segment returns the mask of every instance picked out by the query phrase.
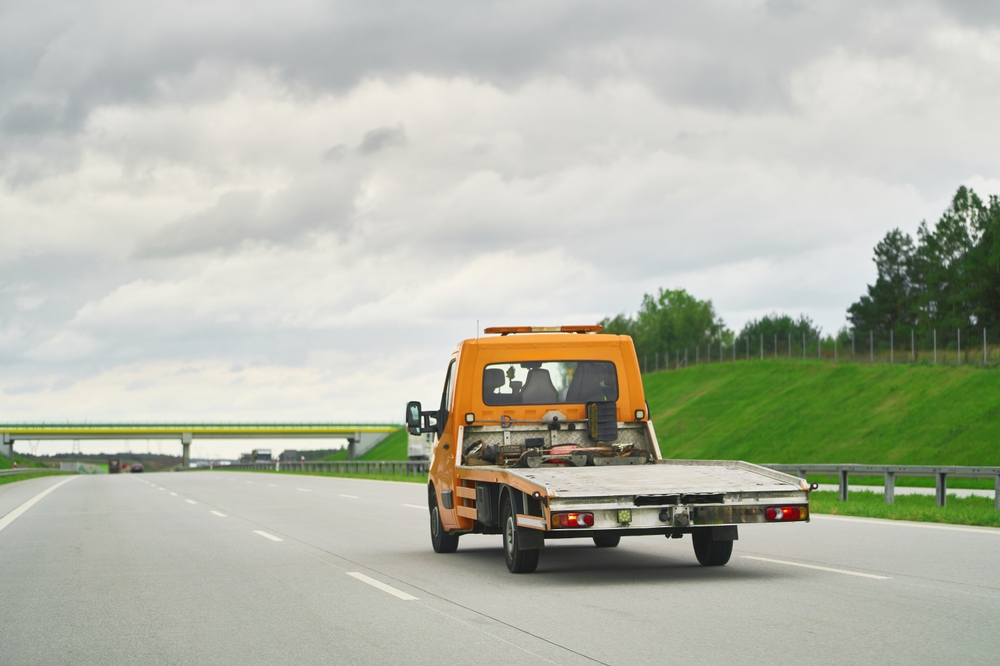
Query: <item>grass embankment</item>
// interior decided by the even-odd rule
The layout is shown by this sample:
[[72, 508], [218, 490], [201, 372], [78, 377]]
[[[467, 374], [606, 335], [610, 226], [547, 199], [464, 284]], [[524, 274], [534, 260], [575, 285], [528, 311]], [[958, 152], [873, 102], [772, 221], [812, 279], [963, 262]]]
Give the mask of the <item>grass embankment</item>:
[[663, 455], [672, 458], [715, 459], [740, 459], [758, 463], [833, 463], [1000, 466], [1000, 372], [971, 366], [896, 365], [779, 360], [702, 365], [679, 371], [652, 373], [644, 376], [647, 398]]
[[[405, 429], [401, 428], [391, 434], [384, 440], [357, 459], [363, 461], [401, 461], [408, 460], [408, 435]], [[347, 460], [347, 453], [346, 449], [335, 454], [325, 457], [323, 461], [338, 461]]]
[[[1000, 466], [1000, 375], [993, 369], [967, 366], [862, 364], [791, 360], [706, 364], [679, 371], [653, 373], [643, 376], [647, 398], [663, 455], [670, 458], [713, 459], [739, 459], [757, 463], [829, 463]], [[894, 505], [885, 505], [881, 494], [852, 492], [846, 504], [814, 492], [814, 512], [993, 526], [1000, 526], [991, 498], [949, 499], [946, 509], [935, 508], [933, 496], [896, 496]], [[949, 487], [993, 488], [993, 480], [949, 479]], [[930, 478], [897, 478], [897, 485], [934, 486]], [[851, 484], [882, 484], [882, 478], [851, 478]], [[810, 480], [836, 483], [834, 477], [810, 476]]]

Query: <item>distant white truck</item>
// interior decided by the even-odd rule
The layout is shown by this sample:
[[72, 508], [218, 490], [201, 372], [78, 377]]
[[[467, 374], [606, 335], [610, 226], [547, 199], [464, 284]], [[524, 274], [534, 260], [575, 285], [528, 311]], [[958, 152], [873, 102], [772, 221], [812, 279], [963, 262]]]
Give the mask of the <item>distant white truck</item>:
[[433, 445], [435, 434], [429, 432], [418, 435], [409, 434], [408, 439], [408, 459], [412, 461], [425, 461], [429, 460]]

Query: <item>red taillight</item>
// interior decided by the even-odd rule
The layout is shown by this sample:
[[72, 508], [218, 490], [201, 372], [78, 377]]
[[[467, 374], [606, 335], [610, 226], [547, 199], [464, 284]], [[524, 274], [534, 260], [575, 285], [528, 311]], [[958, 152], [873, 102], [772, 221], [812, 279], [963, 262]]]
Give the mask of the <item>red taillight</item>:
[[594, 525], [594, 515], [590, 512], [568, 512], [564, 513], [554, 513], [551, 517], [553, 528], [568, 528], [591, 527]]
[[767, 507], [765, 510], [765, 519], [768, 521], [795, 521], [806, 520], [808, 517], [808, 508], [804, 506], [788, 506], [784, 507]]

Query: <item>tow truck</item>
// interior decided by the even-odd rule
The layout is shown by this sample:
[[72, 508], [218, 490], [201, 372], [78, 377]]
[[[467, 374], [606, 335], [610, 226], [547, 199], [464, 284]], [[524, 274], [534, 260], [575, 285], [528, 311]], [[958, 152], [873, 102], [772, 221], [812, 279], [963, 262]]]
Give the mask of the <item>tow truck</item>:
[[547, 539], [590, 538], [598, 548], [614, 548], [625, 536], [660, 535], [674, 540], [690, 534], [699, 564], [720, 567], [730, 560], [739, 525], [809, 521], [809, 485], [805, 480], [745, 462], [664, 459], [649, 414], [634, 344], [629, 336], [601, 334], [601, 325], [547, 327], [515, 326], [486, 328], [484, 337], [461, 341], [450, 357], [438, 409], [425, 411], [418, 400], [406, 404], [406, 427], [410, 435], [433, 434], [428, 490], [431, 544], [436, 553], [455, 553], [462, 534], [501, 534], [507, 568], [513, 573], [534, 572]]

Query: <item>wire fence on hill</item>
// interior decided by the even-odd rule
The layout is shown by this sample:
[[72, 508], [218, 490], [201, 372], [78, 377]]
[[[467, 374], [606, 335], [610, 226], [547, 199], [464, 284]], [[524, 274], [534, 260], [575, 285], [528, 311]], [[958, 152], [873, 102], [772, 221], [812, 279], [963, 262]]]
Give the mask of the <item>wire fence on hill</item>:
[[843, 334], [836, 338], [798, 336], [790, 334], [739, 338], [729, 345], [720, 342], [689, 348], [683, 348], [643, 355], [640, 360], [643, 372], [683, 369], [693, 365], [728, 362], [776, 359], [808, 359], [837, 362], [884, 363], [913, 363], [990, 366], [996, 365], [997, 351], [1000, 347], [1000, 332], [991, 334], [987, 329], [932, 330], [926, 333], [907, 330], [899, 335], [892, 329], [887, 334], [871, 331], [866, 335]]

